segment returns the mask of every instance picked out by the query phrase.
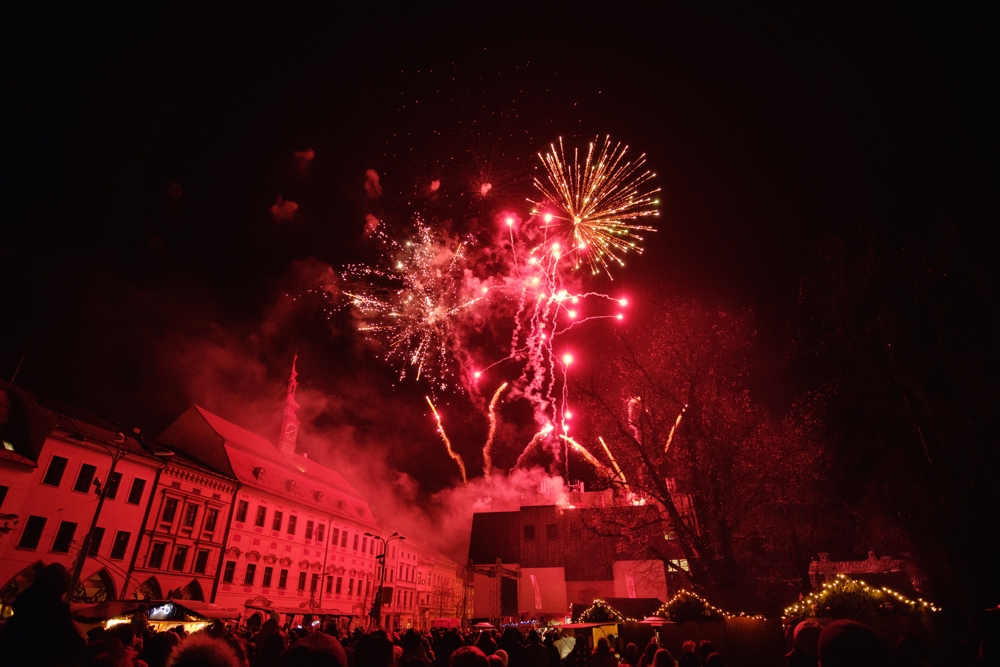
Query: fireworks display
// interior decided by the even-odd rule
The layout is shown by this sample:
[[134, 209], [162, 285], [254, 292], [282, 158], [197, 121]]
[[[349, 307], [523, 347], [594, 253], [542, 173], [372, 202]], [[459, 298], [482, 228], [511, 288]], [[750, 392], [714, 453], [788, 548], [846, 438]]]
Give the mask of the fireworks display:
[[[382, 343], [386, 360], [399, 368], [399, 377], [427, 381], [432, 394], [427, 398], [448, 454], [459, 467], [464, 482], [467, 478], [465, 466], [445, 433], [431, 396], [450, 390], [467, 392], [488, 416], [489, 430], [483, 450], [484, 478], [489, 478], [493, 468], [499, 401], [506, 389], [508, 401], [522, 400], [530, 403], [538, 431], [518, 457], [515, 467], [526, 465], [532, 453], [542, 449], [568, 471], [569, 451], [575, 451], [605, 475], [626, 481], [611, 452], [603, 445], [612, 467], [606, 466], [570, 436], [569, 376], [575, 358], [562, 342], [566, 333], [594, 320], [622, 321], [629, 300], [585, 288], [577, 270], [586, 263], [594, 274], [610, 274], [610, 264], [623, 265], [622, 256], [629, 251], [641, 252], [637, 232], [655, 230], [636, 221], [658, 214], [652, 173], [644, 169], [645, 157], [626, 160], [627, 147], [608, 138], [590, 143], [584, 154], [575, 149], [568, 160], [562, 139], [540, 157], [548, 180], [534, 180], [541, 197], [526, 218], [514, 211], [500, 212], [491, 226], [476, 213], [470, 213], [465, 234], [450, 231], [462, 227], [452, 219], [431, 224], [417, 218], [413, 232], [376, 225], [372, 235], [383, 246], [380, 263], [348, 265], [341, 273], [344, 294], [362, 333]], [[500, 382], [487, 405], [479, 385], [488, 379]], [[448, 180], [433, 180], [433, 198], [447, 196]], [[492, 196], [498, 183], [481, 186], [480, 196]], [[510, 341], [507, 349], [497, 349], [497, 339]], [[494, 335], [484, 344], [484, 329]], [[503, 196], [514, 201], [509, 190]]]
[[535, 207], [531, 214], [541, 217], [546, 227], [561, 236], [576, 253], [575, 260], [577, 268], [586, 260], [594, 274], [603, 271], [610, 277], [609, 260], [624, 266], [622, 255], [630, 251], [641, 252], [639, 231], [656, 231], [653, 227], [632, 222], [649, 216], [658, 216], [656, 195], [660, 188], [649, 188], [649, 183], [656, 175], [643, 169], [646, 156], [640, 155], [634, 163], [625, 159], [627, 147], [619, 143], [613, 145], [608, 135], [599, 146], [599, 138], [590, 143], [582, 163], [579, 149], [573, 149], [572, 160], [567, 159], [562, 139], [546, 153], [539, 155], [547, 171], [547, 180], [535, 179], [535, 185], [542, 196], [541, 201], [532, 201]]
[[384, 339], [387, 344], [386, 360], [401, 360], [400, 380], [405, 379], [408, 369], [412, 368], [417, 380], [426, 375], [432, 378], [432, 389], [445, 390], [455, 373], [453, 352], [459, 344], [452, 327], [455, 316], [480, 301], [481, 297], [465, 298], [462, 294], [462, 265], [464, 258], [462, 243], [452, 245], [435, 237], [428, 225], [418, 224], [416, 240], [408, 240], [401, 244], [384, 235], [380, 235], [387, 247], [391, 265], [385, 268], [362, 265], [349, 266], [342, 274], [347, 288], [345, 292], [361, 322], [360, 330]]

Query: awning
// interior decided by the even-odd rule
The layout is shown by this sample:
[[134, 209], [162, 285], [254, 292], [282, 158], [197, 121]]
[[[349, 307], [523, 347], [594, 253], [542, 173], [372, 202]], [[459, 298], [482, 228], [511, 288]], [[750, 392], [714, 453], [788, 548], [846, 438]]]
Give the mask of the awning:
[[187, 600], [148, 601], [134, 600], [130, 601], [118, 601], [95, 604], [71, 604], [71, 614], [74, 620], [83, 623], [100, 623], [108, 620], [133, 616], [144, 606], [149, 622], [192, 622], [236, 619], [240, 614], [239, 609], [218, 607], [209, 603]]

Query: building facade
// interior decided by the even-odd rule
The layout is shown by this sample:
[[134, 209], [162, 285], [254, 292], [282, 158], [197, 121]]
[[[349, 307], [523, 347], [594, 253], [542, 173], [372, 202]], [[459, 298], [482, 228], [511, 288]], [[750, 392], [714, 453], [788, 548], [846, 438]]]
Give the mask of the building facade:
[[13, 599], [33, 581], [35, 574], [48, 564], [60, 563], [72, 573], [96, 515], [94, 534], [82, 564], [80, 582], [73, 597], [78, 601], [99, 602], [118, 599], [128, 587], [130, 569], [153, 492], [164, 464], [145, 450], [137, 438], [105, 420], [8, 386], [0, 392], [0, 410], [4, 455], [0, 457], [0, 509], [9, 528], [0, 534], [0, 601], [6, 614]]
[[266, 618], [272, 611], [287, 617], [309, 614], [340, 616], [347, 621], [366, 618], [374, 594], [376, 544], [364, 534], [380, 532], [367, 502], [340, 474], [293, 452], [283, 452], [263, 438], [194, 405], [165, 430], [158, 441], [189, 456], [223, 476], [238, 481], [232, 521], [225, 539], [221, 573], [213, 602], [224, 607], [245, 607], [248, 617]]
[[166, 463], [153, 496], [132, 573], [131, 598], [155, 600], [176, 599], [211, 601], [220, 572], [226, 533], [233, 516], [234, 502], [239, 485], [236, 480], [214, 472], [181, 452], [172, 452], [171, 456], [165, 458]]

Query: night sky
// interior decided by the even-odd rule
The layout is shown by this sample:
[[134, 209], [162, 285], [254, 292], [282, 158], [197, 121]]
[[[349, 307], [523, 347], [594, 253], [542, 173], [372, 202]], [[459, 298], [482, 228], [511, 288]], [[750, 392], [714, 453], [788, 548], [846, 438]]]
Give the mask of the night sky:
[[[4, 19], [4, 211], [0, 253], [0, 371], [8, 381], [20, 364], [16, 384], [156, 434], [194, 401], [268, 435], [277, 434], [282, 389], [294, 351], [300, 354], [300, 381], [330, 402], [303, 416], [360, 442], [396, 437], [390, 462], [433, 490], [444, 485], [444, 460], [419, 389], [393, 387], [394, 371], [374, 363], [345, 322], [329, 327], [315, 299], [291, 300], [330, 266], [366, 260], [364, 172], [375, 168], [385, 189], [380, 215], [390, 222], [407, 218], [420, 185], [448, 173], [449, 159], [500, 137], [498, 166], [529, 171], [549, 141], [608, 133], [645, 153], [663, 191], [660, 228], [618, 283], [623, 290], [666, 292], [756, 314], [763, 344], [778, 346], [802, 276], [831, 237], [854, 242], [872, 233], [888, 246], [927, 237], [944, 226], [958, 231], [972, 262], [992, 267], [997, 250], [997, 8], [982, 3], [925, 10], [701, 7], [689, 11], [669, 3], [632, 10], [611, 4], [600, 12], [491, 4], [479, 9], [418, 8], [401, 14], [388, 5], [352, 5], [351, 11], [236, 7], [212, 12], [179, 7], [47, 10], [25, 3]], [[270, 210], [279, 195], [300, 205], [290, 221], [275, 220]], [[316, 157], [302, 168], [294, 154], [309, 148]], [[482, 419], [468, 425], [468, 437], [481, 437]]]

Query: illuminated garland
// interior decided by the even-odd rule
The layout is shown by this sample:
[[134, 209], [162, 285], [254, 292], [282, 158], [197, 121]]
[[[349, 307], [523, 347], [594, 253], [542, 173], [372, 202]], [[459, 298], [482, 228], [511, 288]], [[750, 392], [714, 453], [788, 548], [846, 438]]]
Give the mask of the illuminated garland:
[[923, 611], [941, 611], [938, 607], [921, 599], [911, 600], [895, 591], [885, 587], [878, 588], [870, 586], [863, 581], [851, 579], [844, 574], [838, 574], [834, 581], [823, 583], [822, 590], [810, 594], [800, 601], [786, 608], [783, 615], [792, 618], [819, 617], [841, 617], [901, 613], [915, 613]]
[[581, 622], [587, 622], [591, 620], [591, 615], [598, 611], [602, 611], [608, 615], [609, 619], [619, 623], [627, 621], [633, 622], [637, 622], [641, 619], [626, 618], [622, 614], [612, 607], [604, 600], [600, 598], [596, 598], [593, 602], [591, 606], [581, 613], [579, 618]]
[[[682, 622], [692, 620], [709, 620], [723, 618], [745, 618], [757, 620], [765, 620], [762, 615], [750, 615], [743, 613], [734, 614], [717, 608], [695, 593], [682, 589], [667, 602], [662, 604], [652, 615], [677, 622]], [[592, 619], [597, 612], [603, 612], [610, 621], [619, 623], [626, 622], [639, 622], [643, 620], [625, 616], [601, 598], [597, 598], [579, 617], [580, 622], [598, 622], [606, 619]], [[693, 608], [697, 608], [697, 612], [692, 614]]]
[[749, 615], [742, 612], [735, 614], [719, 609], [697, 594], [686, 589], [682, 589], [667, 602], [662, 605], [653, 615], [662, 616], [676, 622], [681, 622], [695, 620], [710, 620], [722, 618], [726, 619], [735, 618], [747, 618], [757, 620], [763, 620], [764, 616], [756, 615]]

